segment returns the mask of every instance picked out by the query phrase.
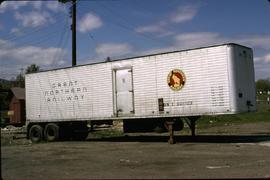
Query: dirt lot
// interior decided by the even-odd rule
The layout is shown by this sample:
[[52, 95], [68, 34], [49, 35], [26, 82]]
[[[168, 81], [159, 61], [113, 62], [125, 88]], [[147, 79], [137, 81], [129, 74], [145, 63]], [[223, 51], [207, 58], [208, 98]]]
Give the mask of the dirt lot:
[[99, 138], [93, 137], [90, 133], [87, 141], [70, 141], [49, 143], [32, 144], [18, 134], [14, 139], [11, 134], [2, 135], [1, 151], [2, 179], [50, 179], [48, 178], [57, 179], [98, 179], [103, 178], [116, 179], [155, 178], [153, 179], [170, 178], [235, 178], [270, 178], [270, 123], [252, 123], [254, 124], [232, 125], [220, 127], [215, 127], [198, 131], [198, 136], [194, 139], [180, 132], [176, 134], [177, 143], [173, 145], [166, 144], [167, 138], [167, 134], [130, 134], [117, 137], [107, 138]]

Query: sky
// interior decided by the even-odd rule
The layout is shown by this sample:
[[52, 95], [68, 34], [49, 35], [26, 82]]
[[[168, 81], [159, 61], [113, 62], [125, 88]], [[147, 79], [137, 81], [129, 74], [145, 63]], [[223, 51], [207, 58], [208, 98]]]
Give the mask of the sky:
[[[256, 80], [270, 78], [270, 2], [266, 0], [143, 0], [77, 0], [77, 65], [103, 61], [108, 57], [115, 59], [179, 50], [228, 43], [236, 43], [253, 48], [255, 75]], [[15, 77], [31, 64], [37, 64], [43, 70], [71, 66], [71, 23], [70, 12], [71, 2], [63, 4], [57, 1], [4, 1], [0, 6], [0, 78], [9, 80]]]

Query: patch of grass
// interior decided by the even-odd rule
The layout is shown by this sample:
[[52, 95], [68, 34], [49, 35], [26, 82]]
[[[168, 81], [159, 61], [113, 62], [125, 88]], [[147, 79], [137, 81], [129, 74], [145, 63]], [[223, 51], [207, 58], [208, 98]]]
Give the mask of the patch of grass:
[[8, 135], [2, 135], [1, 133], [1, 147], [7, 146], [20, 145], [28, 145], [32, 144], [29, 139], [23, 138], [18, 139], [14, 136], [10, 135], [6, 136]]
[[252, 112], [237, 114], [228, 115], [212, 116], [204, 116], [199, 119], [197, 123], [197, 128], [201, 128], [201, 129], [210, 127], [219, 126], [229, 125], [236, 124], [248, 123], [265, 122], [270, 122], [270, 105], [268, 104], [258, 104], [257, 106], [257, 110], [256, 112]]
[[122, 136], [124, 135], [123, 131], [118, 130], [114, 129], [107, 129], [105, 130], [100, 130], [91, 132], [91, 135], [96, 138], [100, 138], [113, 137], [117, 137]]
[[267, 97], [270, 97], [270, 95], [269, 95], [265, 93], [266, 94], [257, 94], [256, 99], [262, 101], [267, 101]]

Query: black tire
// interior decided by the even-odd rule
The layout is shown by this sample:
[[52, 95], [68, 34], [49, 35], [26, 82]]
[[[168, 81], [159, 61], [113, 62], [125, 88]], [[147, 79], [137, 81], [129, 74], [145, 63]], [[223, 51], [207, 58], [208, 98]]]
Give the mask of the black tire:
[[56, 141], [59, 139], [59, 126], [56, 124], [54, 123], [50, 123], [46, 125], [44, 130], [44, 134], [45, 140], [49, 142]]
[[30, 128], [29, 132], [29, 136], [30, 140], [34, 143], [36, 143], [40, 142], [43, 138], [43, 128], [39, 125], [34, 125]]

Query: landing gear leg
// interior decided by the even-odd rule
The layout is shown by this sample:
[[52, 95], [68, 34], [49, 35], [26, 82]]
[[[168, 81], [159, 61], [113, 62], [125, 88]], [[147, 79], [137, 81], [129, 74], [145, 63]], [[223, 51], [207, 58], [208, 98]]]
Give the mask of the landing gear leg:
[[195, 132], [196, 128], [196, 121], [200, 118], [196, 116], [194, 117], [189, 117], [186, 119], [186, 123], [187, 123], [191, 131], [191, 136], [194, 137], [196, 136]]
[[192, 119], [191, 118], [190, 122], [191, 136], [194, 137], [195, 137], [196, 124], [196, 120]]
[[171, 144], [175, 144], [174, 131], [173, 124], [174, 126], [174, 121], [166, 121], [166, 124], [165, 124], [168, 130], [169, 134], [169, 138], [168, 143]]

